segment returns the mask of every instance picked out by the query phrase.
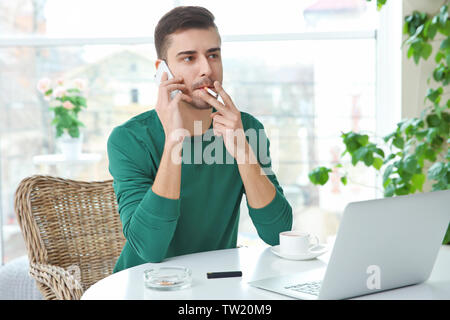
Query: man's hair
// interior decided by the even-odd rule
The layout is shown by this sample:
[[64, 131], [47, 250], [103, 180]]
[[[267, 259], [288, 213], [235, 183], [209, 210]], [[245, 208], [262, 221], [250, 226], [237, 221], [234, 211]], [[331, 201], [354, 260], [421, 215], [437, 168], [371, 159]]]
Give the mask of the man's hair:
[[194, 28], [199, 29], [208, 29], [213, 26], [218, 32], [218, 29], [214, 22], [215, 17], [210, 11], [203, 7], [197, 6], [178, 6], [165, 14], [159, 21], [155, 29], [154, 38], [156, 51], [158, 59], [167, 60], [167, 52], [171, 43], [171, 39], [170, 35], [176, 32]]

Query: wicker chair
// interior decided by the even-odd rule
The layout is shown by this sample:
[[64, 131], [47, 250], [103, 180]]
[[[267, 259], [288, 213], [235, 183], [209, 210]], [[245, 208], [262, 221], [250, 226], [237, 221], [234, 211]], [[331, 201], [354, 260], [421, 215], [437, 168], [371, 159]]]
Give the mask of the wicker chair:
[[98, 281], [111, 274], [117, 259], [125, 243], [112, 184], [112, 180], [99, 182], [83, 182], [64, 179], [55, 177], [35, 175], [22, 180], [17, 189], [15, 196], [15, 209], [17, 217], [27, 248], [30, 267], [30, 275], [36, 280], [38, 287], [45, 299], [80, 299], [85, 290]]

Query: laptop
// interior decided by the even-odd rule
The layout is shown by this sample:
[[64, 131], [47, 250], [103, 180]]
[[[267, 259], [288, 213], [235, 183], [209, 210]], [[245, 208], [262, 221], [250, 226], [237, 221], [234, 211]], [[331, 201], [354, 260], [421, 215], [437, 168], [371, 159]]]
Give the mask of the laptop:
[[423, 282], [429, 278], [450, 221], [450, 190], [425, 193], [349, 203], [345, 208], [328, 264], [325, 268], [309, 272], [268, 278], [250, 282], [248, 285], [300, 299], [344, 299], [416, 284]]

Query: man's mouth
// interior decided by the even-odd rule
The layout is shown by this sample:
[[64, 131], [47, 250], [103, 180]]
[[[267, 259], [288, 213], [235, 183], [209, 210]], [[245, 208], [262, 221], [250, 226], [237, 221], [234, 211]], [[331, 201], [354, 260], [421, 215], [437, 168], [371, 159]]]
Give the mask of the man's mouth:
[[203, 86], [196, 89], [196, 90], [208, 88], [214, 91], [216, 89], [212, 86]]

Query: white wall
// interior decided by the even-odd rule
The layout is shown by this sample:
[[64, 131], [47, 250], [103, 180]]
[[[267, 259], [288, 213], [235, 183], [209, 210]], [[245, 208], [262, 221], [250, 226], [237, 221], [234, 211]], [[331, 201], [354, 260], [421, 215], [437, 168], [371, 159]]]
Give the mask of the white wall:
[[379, 26], [377, 34], [377, 90], [376, 97], [377, 101], [376, 118], [376, 132], [378, 137], [382, 137], [394, 131], [397, 123], [401, 120], [402, 116], [401, 112], [402, 108], [401, 96], [402, 86], [402, 76], [401, 72], [402, 66], [403, 53], [401, 48], [403, 19], [402, 12], [402, 0], [388, 0], [379, 13]]

